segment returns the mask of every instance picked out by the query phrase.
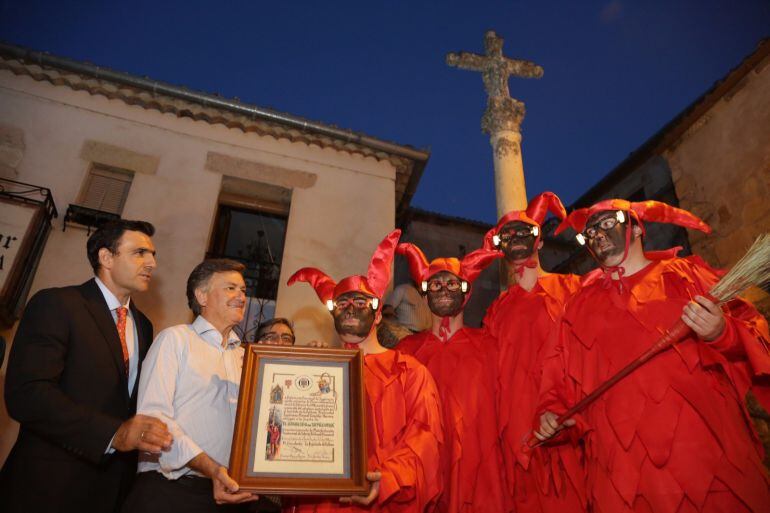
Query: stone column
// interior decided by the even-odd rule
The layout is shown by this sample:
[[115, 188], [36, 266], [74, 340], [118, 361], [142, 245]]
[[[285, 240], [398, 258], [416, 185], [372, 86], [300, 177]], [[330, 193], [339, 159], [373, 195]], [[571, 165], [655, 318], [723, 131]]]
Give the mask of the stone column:
[[482, 119], [482, 130], [490, 135], [490, 143], [493, 149], [497, 214], [498, 219], [512, 210], [524, 210], [527, 206], [527, 199], [521, 151], [521, 135], [519, 128], [525, 114], [524, 103], [508, 98], [498, 102], [490, 101], [487, 109]]
[[497, 215], [498, 219], [508, 212], [514, 210], [524, 210], [527, 206], [527, 200], [521, 153], [520, 148], [521, 134], [513, 131], [500, 131], [491, 136], [490, 141], [494, 151], [494, 163]]

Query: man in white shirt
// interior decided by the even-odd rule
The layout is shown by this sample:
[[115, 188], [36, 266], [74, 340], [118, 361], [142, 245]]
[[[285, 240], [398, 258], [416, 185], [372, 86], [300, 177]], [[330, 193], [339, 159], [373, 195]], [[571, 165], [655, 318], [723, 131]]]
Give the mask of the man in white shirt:
[[174, 326], [159, 332], [145, 359], [139, 386], [138, 412], [160, 419], [167, 424], [174, 439], [170, 451], [140, 456], [139, 475], [124, 508], [124, 512], [213, 512], [223, 510], [225, 504], [238, 504], [254, 500], [258, 497], [248, 492], [238, 492], [238, 484], [229, 477], [227, 470], [237, 405], [244, 349], [233, 329], [243, 319], [246, 297], [242, 263], [223, 259], [205, 260], [193, 270], [187, 282], [188, 303], [196, 317], [193, 323]]

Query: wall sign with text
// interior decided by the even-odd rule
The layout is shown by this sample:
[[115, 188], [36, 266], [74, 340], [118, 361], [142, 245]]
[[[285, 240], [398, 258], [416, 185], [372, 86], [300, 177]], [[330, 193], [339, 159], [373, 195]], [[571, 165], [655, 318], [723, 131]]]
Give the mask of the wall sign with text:
[[39, 259], [51, 228], [49, 213], [45, 203], [20, 200], [12, 195], [0, 195], [0, 327], [10, 327], [19, 317], [24, 306]]

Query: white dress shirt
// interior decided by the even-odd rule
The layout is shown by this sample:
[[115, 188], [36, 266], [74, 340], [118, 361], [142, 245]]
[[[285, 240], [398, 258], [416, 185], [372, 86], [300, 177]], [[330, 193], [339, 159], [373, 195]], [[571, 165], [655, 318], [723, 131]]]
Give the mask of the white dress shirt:
[[137, 413], [155, 416], [166, 423], [174, 439], [171, 450], [157, 455], [140, 454], [138, 472], [157, 471], [169, 479], [176, 479], [186, 474], [200, 475], [185, 465], [202, 451], [223, 466], [228, 466], [238, 398], [244, 351], [237, 336], [231, 332], [223, 348], [221, 333], [202, 316], [198, 316], [192, 324], [178, 325], [163, 330], [156, 337], [145, 358], [139, 384]]
[[95, 280], [104, 298], [111, 313], [114, 322], [117, 324], [117, 309], [122, 306], [127, 308], [128, 313], [126, 317], [126, 342], [129, 360], [128, 385], [128, 392], [131, 396], [137, 376], [139, 364], [138, 357], [138, 335], [136, 329], [136, 325], [129, 307], [130, 303], [130, 297], [123, 306], [117, 298], [97, 276]]

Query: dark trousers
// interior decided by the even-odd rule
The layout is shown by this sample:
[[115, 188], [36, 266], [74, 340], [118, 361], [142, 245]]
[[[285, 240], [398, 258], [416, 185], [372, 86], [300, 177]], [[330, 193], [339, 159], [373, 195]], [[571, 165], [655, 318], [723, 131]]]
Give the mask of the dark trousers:
[[44, 441], [33, 444], [28, 443], [32, 435], [23, 430], [0, 472], [0, 513], [115, 513], [119, 512], [136, 474], [136, 461], [132, 454], [120, 453], [105, 457], [104, 461], [98, 465], [65, 453], [63, 449]]
[[210, 479], [199, 477], [181, 477], [175, 480], [166, 479], [163, 475], [157, 472], [150, 471], [139, 473], [133, 487], [123, 507], [123, 513], [225, 513], [239, 513], [245, 511], [245, 505], [217, 505], [213, 498], [213, 486]]

